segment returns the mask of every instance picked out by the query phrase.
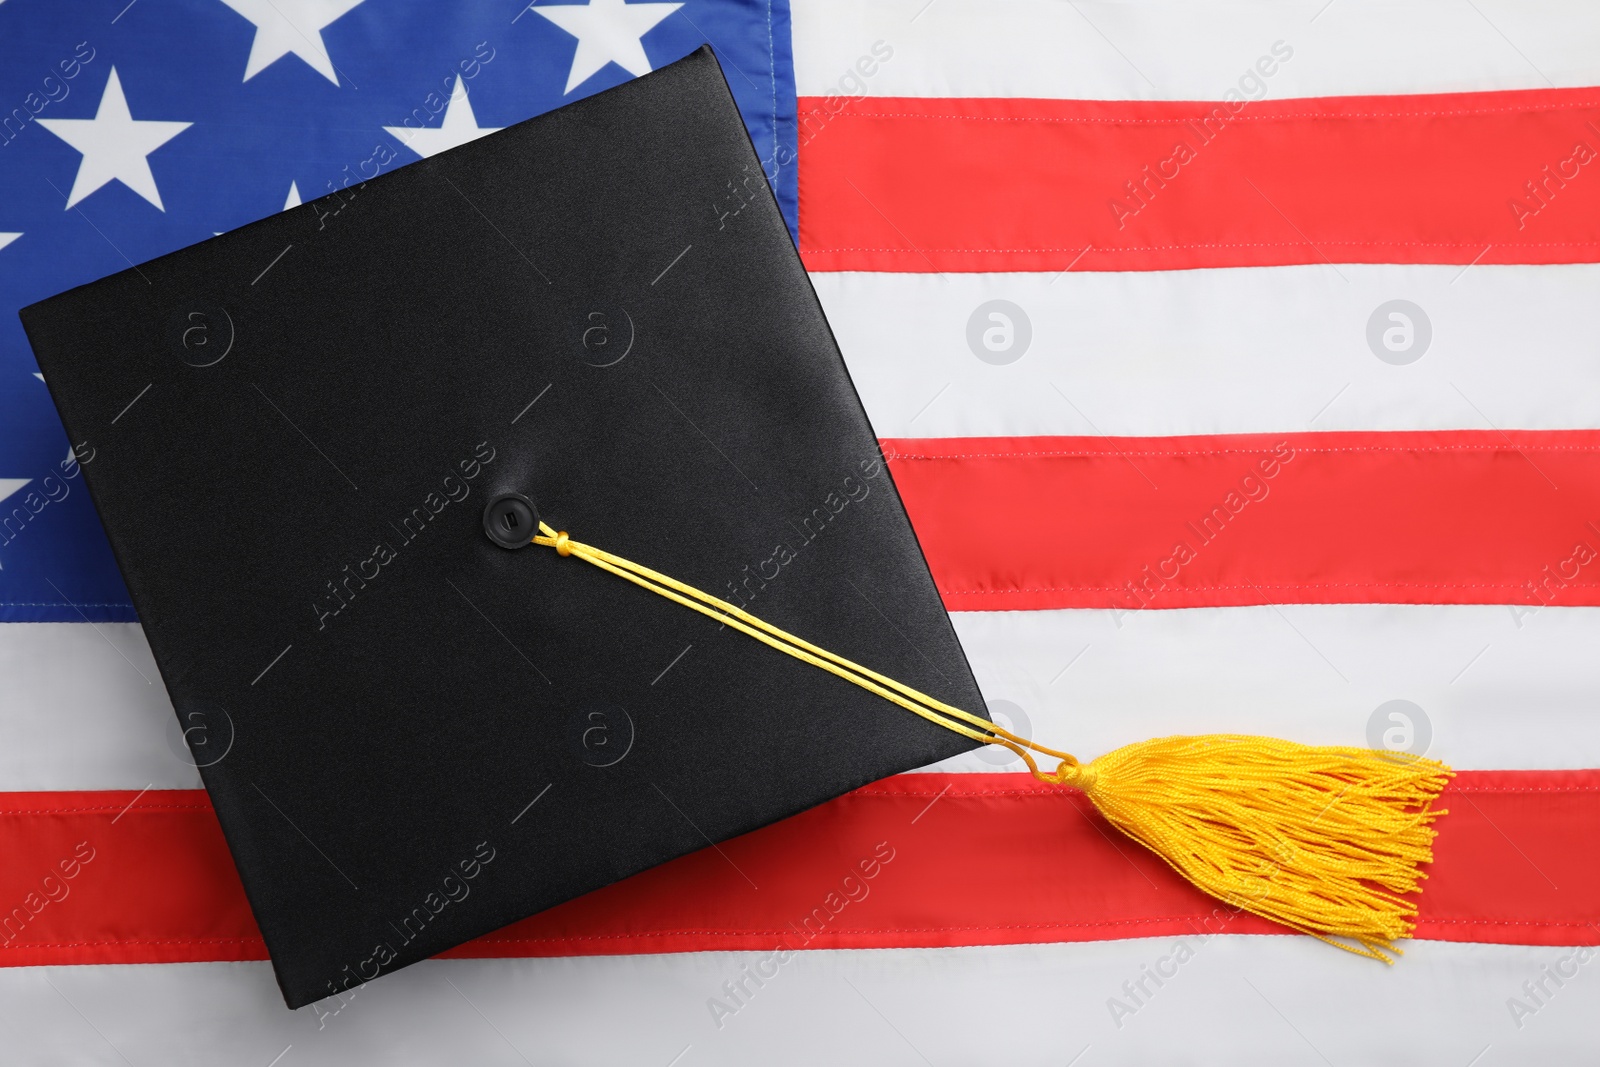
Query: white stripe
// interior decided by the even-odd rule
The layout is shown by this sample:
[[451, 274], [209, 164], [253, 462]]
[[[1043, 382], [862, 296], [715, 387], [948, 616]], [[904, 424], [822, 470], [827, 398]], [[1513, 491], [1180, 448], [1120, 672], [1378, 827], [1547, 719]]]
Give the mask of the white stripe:
[[[1427, 718], [1433, 739], [1429, 753], [1466, 769], [1549, 769], [1600, 766], [1600, 655], [1600, 608], [1364, 605], [1290, 605], [1130, 612], [1099, 610], [953, 613], [953, 620], [986, 697], [1020, 707], [1037, 739], [1092, 755], [1144, 737], [1211, 731], [1257, 733], [1328, 744], [1365, 744], [1367, 722], [1379, 705], [1396, 698], [1414, 702]], [[138, 625], [60, 624], [0, 625], [0, 676], [6, 679], [7, 706], [0, 716], [0, 791], [200, 787]], [[1010, 769], [967, 754], [936, 769], [982, 771]]]
[[[1342, 265], [1166, 271], [975, 274], [816, 273], [811, 276], [875, 429], [881, 437], [1072, 435], [1162, 435], [1336, 430], [1600, 428], [1600, 321], [1592, 314], [1600, 264], [1526, 266]], [[1368, 344], [1367, 325], [1381, 305], [1397, 298], [1415, 303], [1431, 324], [1431, 340], [1420, 358], [1405, 366], [1383, 361]], [[979, 359], [967, 337], [974, 315], [1003, 343], [1005, 324], [977, 311], [996, 298], [1019, 306], [1031, 327], [1031, 343], [1017, 361], [998, 366]]]
[[[1392, 969], [1297, 937], [1218, 935], [1168, 939], [951, 949], [802, 952], [780, 965], [758, 952], [531, 960], [427, 961], [357, 991], [336, 1015], [285, 1011], [265, 963], [0, 969], [0, 1017], [10, 1062], [29, 1063], [201, 1065], [223, 1063], [265, 1067], [291, 1045], [283, 1066], [471, 1064], [482, 1067], [567, 1063], [694, 1067], [718, 1064], [1006, 1064], [1097, 1067], [1180, 1062], [1241, 1065], [1422, 1063], [1450, 1065], [1562, 1062], [1593, 1044], [1592, 1019], [1600, 1004], [1594, 949], [1581, 964], [1574, 949], [1417, 942]], [[723, 984], [743, 980], [750, 996], [718, 1026], [708, 1001], [734, 1005]], [[770, 976], [760, 988], [743, 975], [764, 963]], [[1569, 972], [1561, 987], [1546, 976], [1545, 967]], [[1533, 1010], [1514, 1019], [1513, 997]], [[1169, 974], [1158, 987], [1146, 968]]]
[[[1010, 717], [1020, 710], [1040, 742], [1091, 757], [1141, 738], [1222, 731], [1277, 736], [1312, 744], [1367, 745], [1375, 713], [1392, 745], [1402, 742], [1409, 722], [1412, 746], [1431, 734], [1426, 753], [1462, 769], [1556, 769], [1600, 766], [1600, 655], [1600, 608], [1400, 605], [1361, 604], [1133, 611], [1081, 610], [955, 613], [952, 618], [985, 696]], [[987, 762], [1009, 754], [987, 750], [955, 758], [931, 769], [986, 771], [1021, 768], [1020, 761]], [[1413, 707], [1378, 708], [1394, 700], [1409, 701]]]
[[0, 762], [0, 791], [87, 789], [200, 788], [200, 776], [183, 748], [176, 717], [140, 626], [132, 623], [0, 623]]
[[[1308, 0], [1279, 4], [1119, 3], [1039, 0], [793, 0], [795, 72], [800, 95], [941, 96], [1215, 100], [1231, 89], [1248, 96], [1292, 97], [1443, 92], [1600, 84], [1600, 8], [1583, 0], [1487, 0], [1458, 4], [1400, 4], [1375, 0]], [[1239, 81], [1278, 40], [1294, 52], [1260, 84]]]

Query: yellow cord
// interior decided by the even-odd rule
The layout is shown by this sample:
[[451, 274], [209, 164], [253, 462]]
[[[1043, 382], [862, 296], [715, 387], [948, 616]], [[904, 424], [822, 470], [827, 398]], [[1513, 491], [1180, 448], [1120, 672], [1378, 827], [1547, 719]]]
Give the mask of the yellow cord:
[[[1184, 877], [1223, 901], [1355, 953], [1389, 962], [1394, 940], [1410, 936], [1418, 906], [1404, 895], [1419, 890], [1420, 864], [1432, 862], [1433, 821], [1447, 812], [1430, 806], [1454, 772], [1437, 761], [1360, 748], [1309, 746], [1270, 738], [1230, 735], [1161, 738], [1130, 744], [1084, 764], [1071, 754], [1048, 748], [803, 640], [732, 604], [651, 569], [578, 541], [542, 522], [531, 542], [587, 562], [854, 684], [968, 739], [1004, 747], [1021, 757], [1038, 780], [1080, 788], [1110, 822], [1155, 852]], [[1034, 753], [1058, 761], [1054, 772], [1040, 769]]]
[[[541, 521], [541, 535], [531, 539], [534, 544], [555, 548], [559, 555], [577, 557], [739, 631], [793, 657], [843, 678], [928, 720], [976, 741], [1003, 745], [1023, 758], [1034, 775], [1053, 784], [1073, 783], [1082, 766], [1073, 756], [1037, 744], [984, 719], [931, 697], [812, 644], [757, 617], [732, 604], [658, 572], [595, 547], [571, 540], [565, 532], [557, 532]], [[1029, 751], [1061, 761], [1054, 774], [1041, 771]]]

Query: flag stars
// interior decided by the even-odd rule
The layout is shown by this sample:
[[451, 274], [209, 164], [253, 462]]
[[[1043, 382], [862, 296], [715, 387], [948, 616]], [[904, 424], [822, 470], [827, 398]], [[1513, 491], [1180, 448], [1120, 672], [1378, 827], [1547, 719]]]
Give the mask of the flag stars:
[[[0, 478], [0, 502], [5, 501], [30, 483], [32, 479]], [[0, 571], [4, 570], [4, 566], [0, 564]]]
[[439, 128], [384, 127], [385, 131], [422, 157], [427, 158], [469, 142], [500, 129], [479, 126], [472, 108], [461, 76], [457, 75], [451, 97]]
[[651, 72], [652, 68], [642, 46], [642, 37], [683, 5], [679, 3], [627, 3], [623, 0], [590, 0], [585, 4], [534, 5], [530, 9], [579, 40], [564, 92], [568, 94], [612, 61], [636, 77]]
[[359, 5], [365, 0], [220, 0], [254, 25], [256, 30], [243, 78], [245, 82], [286, 55], [294, 55], [335, 85], [340, 85], [338, 74], [321, 36], [321, 31]]
[[113, 66], [94, 119], [38, 119], [39, 124], [83, 155], [66, 206], [68, 210], [111, 181], [119, 181], [161, 210], [165, 209], [147, 159], [149, 154], [189, 127], [191, 122], [133, 120], [116, 68]]

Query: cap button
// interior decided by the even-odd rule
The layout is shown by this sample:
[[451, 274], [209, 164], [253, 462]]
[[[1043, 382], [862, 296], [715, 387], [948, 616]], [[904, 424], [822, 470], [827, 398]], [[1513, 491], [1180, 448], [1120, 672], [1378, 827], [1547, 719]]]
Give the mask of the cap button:
[[497, 495], [491, 499], [484, 511], [483, 526], [488, 538], [501, 547], [509, 549], [519, 549], [530, 543], [538, 528], [537, 512], [531, 500], [520, 493], [508, 492]]

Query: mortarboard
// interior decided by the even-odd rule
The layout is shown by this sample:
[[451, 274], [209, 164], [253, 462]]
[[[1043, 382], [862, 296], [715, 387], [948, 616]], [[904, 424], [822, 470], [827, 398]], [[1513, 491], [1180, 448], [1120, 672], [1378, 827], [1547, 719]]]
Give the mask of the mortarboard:
[[1381, 754], [1220, 735], [1141, 742], [1086, 764], [990, 725], [982, 703], [859, 402], [714, 59], [707, 48], [672, 66], [442, 155], [25, 309], [24, 320], [182, 723], [228, 723], [227, 753], [195, 752], [290, 1007], [324, 997], [676, 856], [762, 826], [866, 783], [989, 742], [1017, 750], [1042, 779], [1083, 788], [1107, 817], [1201, 886], [1241, 907], [1376, 955], [1408, 931], [1418, 863], [1427, 861], [1443, 767]]
[[441, 155], [30, 307], [22, 315], [186, 734], [197, 741], [232, 731], [231, 751], [195, 754], [290, 1006], [308, 1003], [679, 855], [807, 809], [862, 784], [972, 748], [970, 742], [601, 573], [535, 550], [511, 552], [485, 535], [538, 510], [893, 673], [967, 707], [983, 705], [873, 436], [715, 60], [707, 49], [649, 75]]

